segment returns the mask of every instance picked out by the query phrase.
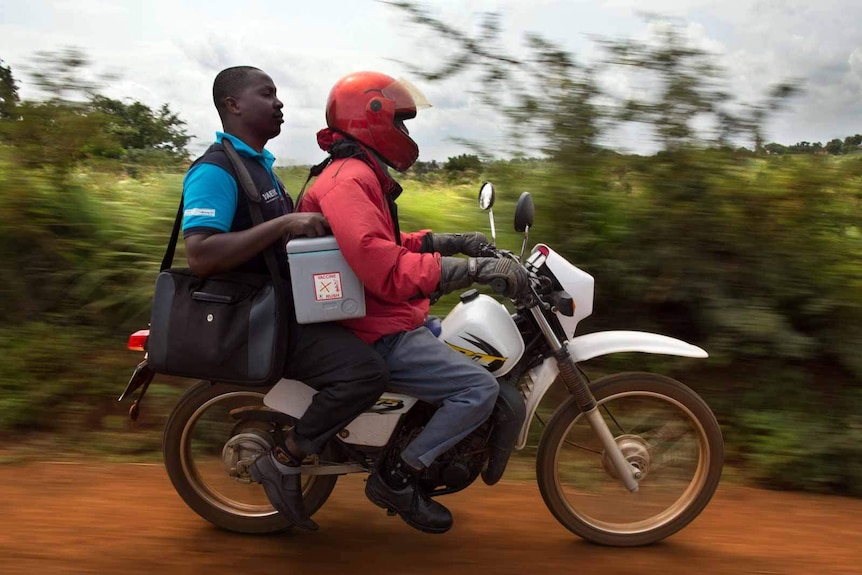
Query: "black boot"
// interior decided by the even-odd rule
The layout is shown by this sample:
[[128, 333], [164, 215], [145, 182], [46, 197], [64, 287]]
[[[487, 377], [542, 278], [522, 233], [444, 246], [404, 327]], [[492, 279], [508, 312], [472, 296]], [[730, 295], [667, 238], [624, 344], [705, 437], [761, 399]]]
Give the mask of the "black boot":
[[417, 484], [415, 472], [411, 472], [408, 465], [400, 460], [391, 468], [383, 466], [372, 473], [367, 482], [365, 492], [370, 501], [380, 507], [397, 512], [407, 524], [421, 531], [431, 533], [444, 533], [451, 528], [453, 521], [452, 515], [446, 507], [432, 499], [422, 491]]
[[317, 531], [318, 525], [309, 518], [303, 505], [301, 481], [301, 462], [290, 455], [287, 451], [276, 447], [274, 450], [258, 457], [251, 466], [251, 475], [253, 480], [262, 484], [265, 492], [270, 502], [293, 526], [310, 531]]

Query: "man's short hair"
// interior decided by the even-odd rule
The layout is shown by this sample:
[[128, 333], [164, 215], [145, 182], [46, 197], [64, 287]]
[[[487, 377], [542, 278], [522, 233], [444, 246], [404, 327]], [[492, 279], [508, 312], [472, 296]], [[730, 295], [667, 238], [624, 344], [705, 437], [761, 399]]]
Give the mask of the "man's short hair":
[[225, 99], [230, 96], [235, 96], [246, 86], [249, 76], [254, 72], [261, 72], [258, 68], [247, 66], [236, 66], [225, 69], [218, 73], [214, 81], [213, 88], [213, 100], [220, 117], [224, 117], [226, 112]]

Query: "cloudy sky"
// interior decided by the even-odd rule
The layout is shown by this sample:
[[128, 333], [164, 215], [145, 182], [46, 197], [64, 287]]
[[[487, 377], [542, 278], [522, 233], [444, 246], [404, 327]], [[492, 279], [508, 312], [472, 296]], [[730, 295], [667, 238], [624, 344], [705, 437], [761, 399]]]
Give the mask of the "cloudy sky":
[[[323, 124], [323, 109], [330, 86], [342, 75], [365, 68], [383, 71], [397, 77], [406, 73], [399, 61], [431, 62], [439, 48], [433, 40], [407, 25], [401, 12], [373, 0], [286, 1], [282, 2], [201, 0], [0, 0], [0, 59], [14, 71], [23, 98], [38, 96], [25, 73], [36, 51], [58, 51], [70, 45], [79, 48], [91, 59], [93, 70], [121, 75], [101, 91], [111, 97], [136, 99], [154, 108], [166, 103], [187, 122], [194, 153], [204, 149], [220, 125], [211, 101], [211, 80], [221, 68], [248, 63], [263, 69], [273, 77], [285, 106], [286, 121], [281, 135], [268, 146], [283, 164], [316, 162], [324, 157], [316, 147], [314, 134]], [[691, 42], [716, 53], [719, 62], [727, 68], [734, 92], [744, 101], [756, 101], [771, 83], [789, 79], [800, 80], [806, 91], [768, 125], [767, 140], [789, 144], [804, 140], [824, 142], [862, 132], [862, 3], [857, 0], [560, 0], [439, 0], [425, 3], [433, 14], [474, 31], [481, 11], [499, 11], [506, 41], [516, 53], [526, 32], [534, 32], [560, 43], [584, 62], [598, 54], [592, 37], [647, 38], [651, 30], [642, 15], [643, 11], [664, 15], [681, 21]], [[454, 138], [467, 138], [491, 145], [502, 137], [499, 123], [476, 99], [456, 84], [424, 86], [418, 83], [434, 106], [411, 123], [411, 132], [420, 145], [422, 160], [439, 160], [470, 151]], [[648, 136], [635, 134], [620, 144], [633, 152], [649, 149]], [[616, 88], [626, 90], [624, 79]]]

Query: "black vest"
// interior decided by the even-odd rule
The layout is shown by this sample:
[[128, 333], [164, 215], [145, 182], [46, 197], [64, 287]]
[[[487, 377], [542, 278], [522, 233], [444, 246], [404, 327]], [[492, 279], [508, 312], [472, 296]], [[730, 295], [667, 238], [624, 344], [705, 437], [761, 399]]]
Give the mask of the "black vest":
[[[245, 165], [262, 199], [260, 206], [262, 217], [266, 221], [293, 211], [293, 203], [280, 179], [276, 176], [279, 189], [274, 190], [272, 177], [263, 165], [255, 158], [246, 157], [240, 154], [241, 159]], [[240, 231], [251, 228], [253, 224], [249, 208], [249, 201], [245, 192], [241, 189], [236, 173], [221, 144], [216, 143], [210, 146], [191, 166], [203, 163], [215, 165], [225, 169], [237, 182], [237, 206], [230, 229], [231, 232]], [[257, 273], [269, 274], [262, 252], [248, 261], [236, 269]], [[289, 275], [284, 238], [276, 242], [276, 257], [282, 277], [289, 280]]]

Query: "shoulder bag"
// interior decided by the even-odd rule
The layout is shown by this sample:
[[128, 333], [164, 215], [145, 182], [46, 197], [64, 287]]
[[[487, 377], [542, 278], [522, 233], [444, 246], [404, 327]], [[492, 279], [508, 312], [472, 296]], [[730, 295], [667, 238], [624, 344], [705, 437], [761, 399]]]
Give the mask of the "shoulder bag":
[[[169, 243], [155, 285], [148, 345], [148, 364], [158, 373], [252, 386], [269, 386], [281, 377], [286, 353], [290, 311], [286, 298], [286, 289], [278, 270], [273, 245], [263, 251], [269, 275], [240, 272], [230, 272], [204, 278], [196, 276], [187, 268], [171, 268], [183, 213], [183, 204], [181, 200]], [[229, 140], [224, 137], [222, 145], [236, 172], [239, 187], [246, 193], [253, 224], [258, 225], [263, 222], [260, 206], [261, 197], [243, 163]]]

